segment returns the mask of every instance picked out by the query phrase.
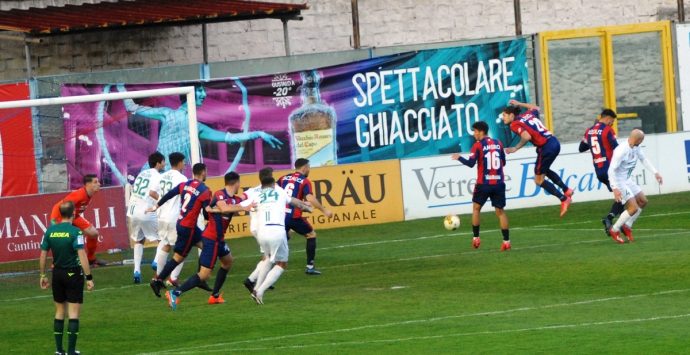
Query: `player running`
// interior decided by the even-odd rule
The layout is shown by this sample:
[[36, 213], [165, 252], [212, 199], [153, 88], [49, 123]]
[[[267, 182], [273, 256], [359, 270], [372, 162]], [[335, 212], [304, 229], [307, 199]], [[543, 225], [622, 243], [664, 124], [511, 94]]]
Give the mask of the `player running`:
[[[534, 171], [535, 175], [534, 180], [536, 184], [558, 198], [561, 202], [560, 216], [563, 217], [567, 211], [572, 201], [573, 190], [569, 188], [561, 179], [559, 175], [552, 170], [550, 168], [560, 151], [560, 144], [556, 137], [547, 129], [539, 119], [539, 107], [535, 105], [520, 102], [516, 100], [510, 100], [509, 105], [503, 111], [502, 117], [504, 124], [509, 125], [511, 130], [520, 136], [520, 142], [514, 147], [505, 148], [505, 153], [509, 154], [517, 151], [530, 141], [536, 147], [537, 157]], [[561, 188], [563, 192], [559, 190], [550, 182], [545, 179], [545, 175], [550, 180]], [[526, 112], [520, 114], [520, 107], [527, 108]]]
[[480, 212], [489, 197], [500, 224], [503, 240], [500, 251], [511, 250], [509, 231], [508, 218], [504, 211], [505, 203], [505, 185], [503, 168], [506, 162], [502, 143], [488, 136], [488, 126], [486, 122], [477, 121], [472, 126], [475, 142], [471, 149], [469, 158], [465, 159], [458, 153], [451, 154], [451, 158], [459, 161], [470, 168], [477, 164], [477, 178], [473, 194], [473, 208], [472, 219], [473, 239], [472, 244], [474, 248], [479, 248], [481, 242], [479, 234], [480, 226]]
[[[582, 140], [579, 146], [579, 152], [590, 150], [596, 175], [599, 181], [607, 187], [610, 192], [612, 191], [609, 180], [608, 171], [613, 152], [618, 145], [615, 133], [613, 130], [612, 125], [617, 116], [613, 110], [609, 109], [604, 109], [595, 124], [586, 130]], [[613, 219], [624, 210], [624, 206], [620, 202], [614, 201], [608, 214], [602, 220], [605, 232], [608, 236], [613, 223]]]
[[172, 310], [176, 309], [179, 297], [185, 292], [192, 289], [209, 278], [217, 260], [221, 260], [221, 267], [216, 276], [214, 288], [208, 300], [208, 304], [221, 304], [225, 302], [220, 291], [233, 262], [233, 258], [229, 248], [225, 242], [225, 233], [235, 212], [251, 210], [252, 205], [242, 206], [238, 204], [243, 200], [236, 195], [240, 184], [240, 176], [233, 171], [224, 175], [225, 188], [214, 193], [209, 206], [222, 213], [211, 213], [209, 220], [201, 236], [203, 245], [200, 257], [200, 270], [172, 292], [166, 290], [166, 297]]
[[134, 260], [133, 280], [135, 284], [141, 283], [141, 266], [144, 249], [144, 243], [147, 239], [150, 242], [158, 242], [157, 215], [147, 211], [160, 197], [155, 189], [158, 184], [161, 176], [160, 171], [165, 167], [165, 157], [159, 152], [155, 152], [148, 157], [148, 163], [151, 168], [142, 171], [135, 179], [130, 196], [127, 211], [127, 218], [129, 223], [130, 237], [135, 243], [133, 248]]
[[251, 295], [257, 304], [263, 304], [263, 296], [265, 291], [277, 281], [287, 267], [289, 251], [287, 242], [286, 215], [286, 206], [291, 205], [306, 211], [311, 211], [311, 206], [293, 197], [286, 191], [277, 185], [272, 175], [261, 175], [262, 191], [249, 200], [245, 200], [242, 204], [246, 206], [257, 203], [256, 211], [257, 223], [257, 237], [266, 258], [269, 262], [261, 266], [255, 288]]
[[100, 190], [100, 186], [99, 178], [94, 174], [86, 174], [83, 179], [84, 186], [70, 193], [54, 205], [51, 211], [50, 218], [52, 224], [61, 223], [62, 219], [59, 209], [61, 204], [68, 201], [73, 202], [75, 206], [72, 224], [81, 230], [86, 237], [86, 250], [88, 261], [91, 266], [102, 266], [107, 264], [105, 262], [96, 259], [96, 252], [98, 245], [99, 231], [82, 216], [89, 204], [92, 197]]
[[[178, 217], [180, 214], [180, 197], [178, 194], [158, 209], [158, 230], [159, 242], [154, 261], [156, 274], [160, 274], [163, 270], [172, 246], [174, 246], [177, 239], [177, 235], [176, 226]], [[173, 188], [187, 181], [187, 177], [181, 174], [185, 167], [185, 155], [179, 152], [173, 152], [168, 157], [169, 164], [171, 165], [171, 169], [162, 174], [159, 182], [155, 189], [158, 195], [162, 196], [166, 194]], [[165, 284], [177, 287], [177, 282], [184, 263], [182, 261], [171, 273]]]
[[151, 208], [147, 211], [155, 211], [169, 200], [179, 195], [181, 203], [180, 212], [176, 226], [177, 234], [177, 239], [174, 248], [174, 256], [166, 264], [162, 271], [149, 283], [156, 297], [161, 297], [160, 292], [161, 288], [165, 288], [164, 280], [170, 275], [173, 270], [185, 259], [192, 247], [196, 245], [198, 248], [202, 248], [201, 239], [201, 231], [197, 225], [197, 220], [202, 211], [209, 205], [211, 198], [211, 194], [210, 190], [204, 183], [207, 171], [204, 163], [198, 163], [193, 165], [193, 179], [180, 184], [172, 189], [167, 193]]
[[[308, 178], [310, 170], [309, 160], [302, 158], [295, 160], [295, 172], [279, 178], [277, 184], [291, 196], [301, 201], [306, 201], [319, 210], [327, 217], [331, 217], [333, 215], [331, 211], [327, 209], [317, 200], [313, 194], [313, 188], [311, 182]], [[319, 275], [322, 273], [315, 268], [314, 262], [316, 251], [316, 233], [310, 224], [302, 215], [302, 211], [300, 208], [287, 205], [286, 208], [287, 213], [285, 223], [286, 232], [292, 230], [306, 237], [306, 245], [307, 263], [305, 271], [306, 275]]]
[[621, 214], [610, 230], [610, 235], [614, 241], [621, 244], [625, 242], [620, 236], [621, 230], [630, 242], [634, 241], [632, 233], [632, 226], [641, 213], [643, 208], [646, 207], [648, 200], [637, 183], [630, 177], [634, 169], [638, 160], [642, 162], [644, 166], [654, 174], [655, 178], [659, 184], [663, 183], [662, 177], [649, 160], [648, 160], [639, 146], [644, 141], [644, 132], [638, 129], [633, 129], [625, 144], [621, 144], [614, 150], [608, 172], [610, 179], [610, 184], [613, 191], [615, 201], [624, 204], [626, 209]]

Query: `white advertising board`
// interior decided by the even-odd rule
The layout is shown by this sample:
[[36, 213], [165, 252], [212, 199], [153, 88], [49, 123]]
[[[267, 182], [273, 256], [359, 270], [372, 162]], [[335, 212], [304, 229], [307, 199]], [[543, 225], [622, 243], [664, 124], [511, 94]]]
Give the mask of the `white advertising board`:
[[683, 130], [690, 131], [690, 24], [675, 24], [676, 34], [676, 39], [678, 66], [679, 85], [680, 89], [682, 122], [683, 124]]
[[[470, 168], [450, 159], [450, 155], [401, 160], [401, 169], [405, 220], [456, 214], [472, 213], [472, 193], [476, 179], [476, 168]], [[670, 134], [648, 135], [642, 145], [647, 156], [663, 176], [665, 182], [660, 186], [650, 172], [645, 170], [642, 164], [638, 163], [633, 176], [646, 194], [650, 195], [690, 190], [690, 131]], [[507, 209], [554, 205], [559, 205], [559, 201], [554, 197], [549, 195], [534, 183], [534, 168], [536, 156], [535, 147], [525, 147], [518, 152], [507, 156], [507, 162], [505, 168]], [[577, 202], [612, 199], [612, 195], [604, 185], [599, 183], [594, 172], [590, 152], [578, 153], [579, 143], [562, 144], [561, 152], [552, 167], [561, 177], [567, 185], [575, 190], [573, 209], [577, 209]], [[492, 211], [489, 200], [484, 207], [484, 211]], [[624, 144], [628, 138], [619, 138], [619, 143]], [[553, 214], [559, 214], [559, 209], [555, 206]]]

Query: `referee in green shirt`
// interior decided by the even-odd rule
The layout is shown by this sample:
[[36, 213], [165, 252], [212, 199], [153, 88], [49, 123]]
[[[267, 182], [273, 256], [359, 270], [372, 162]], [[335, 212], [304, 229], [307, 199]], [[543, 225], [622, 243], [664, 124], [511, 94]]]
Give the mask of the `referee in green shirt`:
[[86, 253], [84, 249], [84, 238], [82, 231], [72, 225], [75, 206], [70, 200], [61, 204], [59, 208], [62, 219], [61, 223], [53, 225], [47, 229], [41, 242], [40, 267], [40, 285], [42, 289], [48, 289], [49, 281], [46, 274], [46, 261], [48, 250], [52, 251], [54, 269], [53, 270], [52, 291], [56, 309], [54, 323], [54, 332], [56, 347], [56, 355], [66, 354], [62, 345], [64, 327], [65, 309], [69, 315], [68, 332], [68, 354], [80, 354], [75, 350], [79, 328], [79, 318], [80, 308], [83, 301], [84, 278], [89, 291], [93, 289], [94, 285]]

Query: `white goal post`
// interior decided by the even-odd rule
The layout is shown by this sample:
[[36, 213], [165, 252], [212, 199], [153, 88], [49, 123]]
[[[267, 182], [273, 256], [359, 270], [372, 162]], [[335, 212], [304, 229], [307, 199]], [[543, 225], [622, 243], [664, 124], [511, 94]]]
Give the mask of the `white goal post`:
[[153, 97], [176, 95], [186, 95], [188, 110], [189, 131], [191, 144], [190, 151], [192, 165], [201, 161], [200, 146], [198, 133], [195, 88], [194, 85], [181, 87], [157, 89], [107, 93], [62, 97], [22, 100], [0, 102], [0, 109], [23, 108], [42, 106], [57, 106], [80, 103], [106, 101]]

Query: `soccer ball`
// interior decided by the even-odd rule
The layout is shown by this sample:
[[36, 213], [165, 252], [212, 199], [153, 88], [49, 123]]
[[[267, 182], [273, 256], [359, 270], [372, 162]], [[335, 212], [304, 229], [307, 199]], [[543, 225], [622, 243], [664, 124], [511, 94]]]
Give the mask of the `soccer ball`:
[[449, 215], [444, 218], [444, 228], [450, 231], [455, 230], [459, 228], [461, 223], [460, 220], [459, 216], [455, 215]]

